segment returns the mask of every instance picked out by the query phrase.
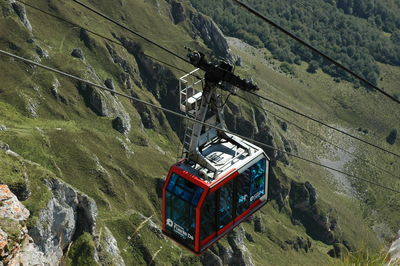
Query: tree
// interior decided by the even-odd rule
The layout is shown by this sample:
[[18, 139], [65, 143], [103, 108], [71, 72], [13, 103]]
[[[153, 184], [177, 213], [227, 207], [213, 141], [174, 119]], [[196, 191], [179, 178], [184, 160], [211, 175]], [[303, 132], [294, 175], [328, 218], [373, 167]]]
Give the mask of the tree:
[[316, 73], [316, 71], [319, 67], [319, 63], [317, 61], [313, 60], [309, 63], [307, 70], [307, 72], [312, 73]]

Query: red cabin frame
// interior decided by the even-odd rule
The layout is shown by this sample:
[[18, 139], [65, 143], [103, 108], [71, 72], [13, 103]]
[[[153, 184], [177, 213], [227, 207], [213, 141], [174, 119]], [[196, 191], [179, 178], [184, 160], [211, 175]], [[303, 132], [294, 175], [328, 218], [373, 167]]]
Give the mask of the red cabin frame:
[[[186, 159], [172, 166], [165, 182], [163, 189], [162, 212], [162, 229], [165, 234], [180, 244], [184, 246], [193, 252], [199, 254], [203, 252], [214, 243], [224, 236], [268, 202], [267, 201], [267, 195], [269, 164], [268, 158], [263, 152], [244, 165], [242, 165], [241, 169], [231, 168], [214, 180], [210, 182], [208, 182], [197, 176], [186, 167]], [[194, 206], [195, 210], [195, 230], [193, 238], [194, 244], [188, 245], [187, 242], [183, 241], [179, 235], [175, 234], [172, 229], [167, 228], [167, 188], [170, 183], [172, 174], [177, 175], [198, 188], [203, 190], [196, 206]], [[227, 184], [235, 188], [239, 186], [236, 179], [243, 173], [256, 163], [261, 161], [264, 166], [263, 178], [264, 182], [260, 184], [265, 187], [263, 191], [256, 200], [250, 200], [248, 194], [243, 198], [247, 199], [248, 206], [238, 216], [236, 211], [237, 203], [232, 206], [230, 211], [232, 219], [221, 227], [218, 227], [219, 212], [220, 192]], [[206, 200], [209, 195], [215, 200], [214, 209], [215, 216], [214, 229], [211, 234], [201, 240], [201, 235], [202, 219], [206, 219], [202, 215], [202, 209], [205, 205]], [[232, 196], [232, 202], [237, 202], [238, 196]], [[232, 191], [231, 195], [235, 195]]]

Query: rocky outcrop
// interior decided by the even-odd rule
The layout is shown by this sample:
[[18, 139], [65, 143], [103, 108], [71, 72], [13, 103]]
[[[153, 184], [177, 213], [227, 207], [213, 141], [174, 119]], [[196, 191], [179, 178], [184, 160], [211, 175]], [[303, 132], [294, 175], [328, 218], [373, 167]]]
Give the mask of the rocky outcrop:
[[11, 219], [19, 222], [20, 221], [24, 221], [29, 217], [30, 213], [11, 191], [7, 185], [0, 185], [0, 217], [3, 219]]
[[223, 33], [212, 19], [203, 15], [203, 14], [196, 12], [191, 12], [190, 19], [193, 25], [193, 31], [202, 38], [205, 44], [216, 53], [217, 56], [220, 56], [232, 61], [232, 57], [229, 53], [230, 49], [227, 41]]
[[71, 51], [71, 56], [75, 57], [76, 58], [84, 60], [82, 59], [84, 59], [83, 52], [80, 48], [74, 48], [72, 52]]
[[317, 192], [309, 182], [301, 183], [292, 180], [289, 195], [289, 200], [292, 211], [292, 221], [296, 223], [300, 222], [305, 227], [307, 234], [311, 236], [314, 240], [319, 240], [327, 244], [332, 244], [337, 242], [333, 233], [333, 231], [336, 227], [337, 223], [336, 218], [324, 213], [316, 204], [317, 198]]
[[245, 229], [241, 226], [240, 225], [237, 229], [232, 231], [228, 236], [228, 242], [232, 249], [233, 253], [228, 263], [228, 265], [243, 266], [252, 266], [256, 265], [254, 263], [251, 255], [244, 243], [245, 233]]
[[392, 244], [389, 250], [388, 255], [387, 261], [387, 265], [397, 265], [397, 263], [400, 263], [400, 230], [397, 235], [396, 239]]
[[222, 259], [215, 254], [215, 253], [210, 250], [208, 250], [200, 257], [201, 263], [205, 266], [209, 265], [218, 266], [222, 266], [223, 264]]
[[95, 229], [95, 223], [97, 215], [97, 208], [95, 202], [82, 193], [78, 192], [68, 185], [57, 179], [54, 179], [45, 181], [53, 194], [45, 209], [41, 210], [36, 224], [29, 229], [29, 234], [40, 251], [44, 253], [47, 261], [52, 265], [57, 264], [63, 256], [63, 252], [69, 245], [73, 241], [85, 232], [93, 234]]
[[120, 251], [118, 247], [117, 242], [110, 230], [106, 227], [104, 227], [104, 230], [101, 239], [101, 244], [96, 247], [98, 251], [99, 257], [99, 262], [104, 265], [113, 265], [120, 266], [125, 265], [123, 258], [121, 256]]
[[0, 185], [0, 261], [0, 265], [26, 265], [49, 265], [45, 259], [43, 253], [39, 251], [37, 247], [33, 242], [28, 233], [25, 223], [30, 214], [28, 210], [25, 207], [10, 190], [7, 185]]
[[96, 89], [91, 86], [84, 83], [79, 83], [77, 86], [80, 93], [83, 97], [86, 105], [95, 113], [100, 116], [114, 117], [114, 119], [118, 118], [118, 121], [112, 123], [114, 127], [119, 131], [124, 134], [129, 134], [131, 127], [131, 120], [129, 115], [121, 103], [115, 97], [111, 97], [110, 93]]
[[14, 3], [11, 3], [13, 9], [20, 19], [23, 25], [30, 31], [32, 31], [32, 26], [30, 22], [27, 17], [25, 7], [21, 4], [16, 2], [12, 2]]
[[299, 236], [296, 239], [292, 240], [286, 240], [285, 243], [292, 248], [297, 251], [304, 250], [306, 253], [312, 250], [311, 249], [312, 244], [309, 238], [304, 238]]
[[91, 50], [95, 50], [93, 49], [96, 48], [96, 44], [94, 40], [90, 37], [88, 32], [84, 29], [81, 29], [80, 32], [80, 40], [84, 42], [85, 46]]
[[390, 133], [386, 139], [387, 142], [392, 145], [396, 142], [397, 136], [397, 129], [393, 129]]
[[177, 24], [184, 21], [186, 18], [186, 11], [182, 3], [174, 0], [173, 0], [170, 2], [171, 6], [171, 12], [170, 10], [172, 20], [174, 24]]

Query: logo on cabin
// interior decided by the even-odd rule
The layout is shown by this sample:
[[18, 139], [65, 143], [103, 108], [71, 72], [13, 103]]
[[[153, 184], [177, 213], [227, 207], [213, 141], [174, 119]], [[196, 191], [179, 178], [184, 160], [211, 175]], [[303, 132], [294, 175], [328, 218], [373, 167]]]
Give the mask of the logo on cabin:
[[171, 219], [167, 219], [166, 221], [166, 225], [169, 227], [172, 227], [174, 232], [181, 236], [181, 237], [185, 239], [187, 238], [193, 240], [194, 240], [194, 237], [190, 234], [185, 231], [184, 228], [176, 223], [174, 223]]

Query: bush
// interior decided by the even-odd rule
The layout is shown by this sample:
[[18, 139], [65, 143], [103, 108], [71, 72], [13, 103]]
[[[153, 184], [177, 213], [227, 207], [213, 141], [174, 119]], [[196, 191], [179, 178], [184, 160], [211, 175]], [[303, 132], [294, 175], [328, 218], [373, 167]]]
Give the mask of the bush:
[[319, 66], [318, 62], [317, 62], [313, 60], [309, 63], [307, 70], [307, 72], [312, 73], [316, 73], [316, 71], [319, 67]]
[[280, 68], [284, 73], [292, 75], [295, 75], [295, 71], [294, 67], [290, 65], [287, 63], [282, 63], [280, 66]]

